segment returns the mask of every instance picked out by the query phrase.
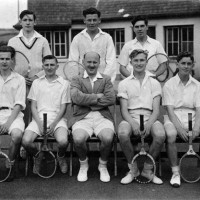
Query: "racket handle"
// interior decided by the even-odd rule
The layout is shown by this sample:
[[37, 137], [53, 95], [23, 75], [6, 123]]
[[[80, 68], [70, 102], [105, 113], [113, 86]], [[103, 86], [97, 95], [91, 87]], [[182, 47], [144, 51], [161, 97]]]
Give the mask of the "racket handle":
[[192, 113], [188, 113], [188, 127], [189, 131], [192, 131]]
[[144, 115], [140, 115], [140, 131], [143, 131], [144, 129]]
[[44, 133], [46, 133], [47, 129], [47, 113], [43, 113], [43, 125]]

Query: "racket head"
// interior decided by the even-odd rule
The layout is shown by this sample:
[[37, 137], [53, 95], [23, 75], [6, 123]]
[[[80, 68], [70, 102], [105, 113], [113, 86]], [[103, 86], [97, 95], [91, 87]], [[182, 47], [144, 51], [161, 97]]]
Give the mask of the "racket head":
[[57, 166], [57, 162], [54, 154], [50, 151], [39, 151], [34, 158], [34, 164], [35, 170], [38, 175], [43, 178], [50, 178], [55, 174]]
[[192, 153], [187, 154], [189, 153], [184, 154], [180, 160], [179, 165], [181, 178], [186, 182], [189, 183], [194, 183], [200, 180], [200, 168], [198, 164], [200, 161], [200, 157], [194, 152], [194, 153], [190, 154]]
[[[154, 160], [152, 156], [146, 152], [139, 152], [139, 153], [135, 155], [132, 161], [132, 163], [137, 163], [138, 173], [139, 171], [138, 176], [135, 177], [135, 179], [138, 183], [142, 184], [146, 184], [151, 182], [156, 172], [156, 165]], [[143, 171], [144, 169], [149, 170], [147, 171], [151, 170], [150, 176], [148, 176], [148, 178], [143, 175]]]
[[15, 71], [21, 75], [25, 77], [28, 77], [30, 70], [31, 70], [29, 61], [27, 57], [21, 52], [20, 51], [16, 51], [15, 54], [14, 64], [13, 69]]
[[3, 182], [7, 180], [10, 175], [12, 166], [10, 160], [6, 154], [1, 151], [0, 152], [0, 182]]
[[80, 63], [76, 61], [67, 61], [64, 66], [63, 68], [63, 72], [67, 80], [69, 80], [71, 82], [73, 77], [79, 75], [83, 75], [84, 71], [85, 70], [83, 65]]
[[159, 76], [156, 78], [159, 82], [164, 82], [170, 77], [168, 76], [172, 77], [173, 76], [172, 72], [170, 75], [169, 64], [169, 59], [167, 55], [163, 53], [158, 53], [151, 55], [147, 60], [148, 63], [156, 59], [156, 63], [158, 59], [159, 60], [163, 60], [163, 56], [165, 58], [167, 63], [167, 67], [165, 71]]

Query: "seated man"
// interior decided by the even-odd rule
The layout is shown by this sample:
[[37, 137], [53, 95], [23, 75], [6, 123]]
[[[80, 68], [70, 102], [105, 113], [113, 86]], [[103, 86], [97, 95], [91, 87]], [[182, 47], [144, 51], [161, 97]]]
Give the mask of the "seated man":
[[[153, 75], [149, 72], [145, 71], [147, 63], [147, 52], [140, 49], [136, 49], [130, 54], [131, 64], [133, 67], [133, 74], [119, 83], [118, 90], [118, 96], [120, 100], [121, 110], [122, 116], [124, 120], [119, 124], [118, 131], [118, 135], [121, 147], [125, 155], [128, 162], [128, 166], [130, 170], [128, 173], [121, 181], [122, 184], [128, 184], [132, 182], [134, 178], [140, 174], [137, 167], [137, 163], [131, 164], [134, 156], [134, 149], [131, 142], [130, 138], [132, 134], [136, 136], [141, 135], [140, 128], [140, 115], [143, 114], [144, 116], [144, 132], [145, 136], [152, 135], [153, 141], [149, 149], [149, 153], [155, 160], [158, 155], [161, 149], [165, 139], [165, 133], [163, 125], [157, 120], [159, 113], [160, 102], [161, 96], [161, 87], [159, 82], [151, 77]], [[156, 176], [152, 177], [152, 170], [153, 166], [148, 163], [144, 163], [144, 167], [141, 175], [147, 178], [152, 179], [152, 182], [156, 184], [163, 184], [162, 180], [157, 177]]]
[[[11, 162], [10, 164], [14, 166], [15, 159], [20, 147], [22, 135], [23, 135], [25, 125], [23, 119], [23, 113], [20, 111], [25, 109], [25, 100], [26, 90], [25, 79], [20, 75], [11, 70], [14, 63], [15, 49], [9, 46], [1, 46], [0, 49], [0, 135], [7, 133], [11, 135], [11, 141], [9, 149], [9, 158]], [[8, 180], [10, 181], [14, 179], [15, 173], [15, 169], [13, 166], [10, 176]]]
[[167, 149], [168, 155], [172, 169], [172, 177], [169, 183], [174, 187], [179, 187], [181, 183], [177, 158], [176, 138], [178, 134], [184, 141], [188, 141], [188, 113], [192, 113], [193, 119], [193, 138], [199, 135], [200, 129], [200, 83], [191, 76], [190, 74], [194, 66], [194, 57], [188, 52], [181, 52], [177, 57], [177, 66], [179, 70], [177, 75], [166, 82], [163, 88], [163, 105], [166, 106], [168, 115], [164, 116], [164, 126], [166, 131], [167, 139]]
[[80, 163], [80, 169], [77, 178], [78, 181], [83, 182], [88, 180], [87, 172], [89, 167], [88, 162], [86, 140], [94, 134], [101, 140], [99, 164], [98, 168], [100, 172], [100, 180], [103, 182], [109, 182], [110, 178], [109, 174], [107, 170], [107, 163], [109, 154], [111, 150], [114, 133], [113, 119], [108, 107], [109, 106], [115, 104], [115, 94], [114, 89], [109, 76], [98, 73], [98, 69], [100, 62], [100, 57], [98, 53], [94, 52], [89, 52], [84, 55], [83, 59], [83, 63], [85, 67], [85, 71], [82, 77], [78, 76], [74, 77], [71, 83], [71, 95], [72, 101], [75, 105], [74, 106], [73, 116], [70, 122], [70, 126], [72, 126], [72, 133], [76, 151], [79, 157]]
[[[67, 104], [70, 103], [70, 90], [69, 83], [61, 77], [56, 75], [56, 71], [59, 66], [56, 57], [48, 55], [43, 58], [43, 68], [45, 72], [45, 75], [35, 80], [32, 85], [28, 97], [31, 101], [32, 120], [26, 129], [23, 138], [22, 143], [26, 150], [31, 154], [35, 156], [38, 151], [34, 142], [35, 139], [43, 134], [43, 113], [47, 113], [47, 122], [48, 134], [54, 136], [58, 144], [58, 148], [57, 157], [60, 168], [62, 173], [67, 173], [67, 164], [65, 156], [66, 149], [68, 144], [68, 131], [66, 122], [63, 117], [65, 113]], [[34, 166], [39, 170], [40, 163], [36, 162]], [[35, 174], [35, 168], [34, 171]]]

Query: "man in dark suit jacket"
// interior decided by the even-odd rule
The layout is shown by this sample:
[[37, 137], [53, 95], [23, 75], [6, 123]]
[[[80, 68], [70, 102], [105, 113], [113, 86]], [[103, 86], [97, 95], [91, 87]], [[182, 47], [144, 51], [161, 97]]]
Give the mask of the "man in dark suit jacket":
[[100, 180], [103, 182], [110, 182], [110, 176], [107, 170], [107, 162], [109, 154], [111, 150], [114, 133], [113, 119], [108, 107], [115, 103], [115, 94], [114, 89], [109, 76], [98, 73], [98, 69], [100, 62], [100, 57], [98, 53], [94, 52], [89, 52], [84, 55], [83, 62], [85, 69], [83, 76], [78, 76], [74, 77], [71, 83], [71, 96], [73, 104], [73, 116], [69, 123], [69, 127], [73, 126], [72, 127], [72, 133], [76, 151], [79, 157], [80, 165], [80, 169], [77, 178], [78, 181], [83, 182], [88, 180], [87, 173], [89, 167], [88, 163], [86, 142], [88, 138], [92, 136], [93, 133], [101, 140], [99, 164], [98, 168], [100, 172]]

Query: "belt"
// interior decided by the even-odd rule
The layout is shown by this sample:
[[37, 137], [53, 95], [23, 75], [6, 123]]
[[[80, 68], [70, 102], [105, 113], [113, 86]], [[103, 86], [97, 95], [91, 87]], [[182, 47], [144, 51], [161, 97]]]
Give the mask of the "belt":
[[8, 107], [0, 107], [0, 110], [11, 109]]

